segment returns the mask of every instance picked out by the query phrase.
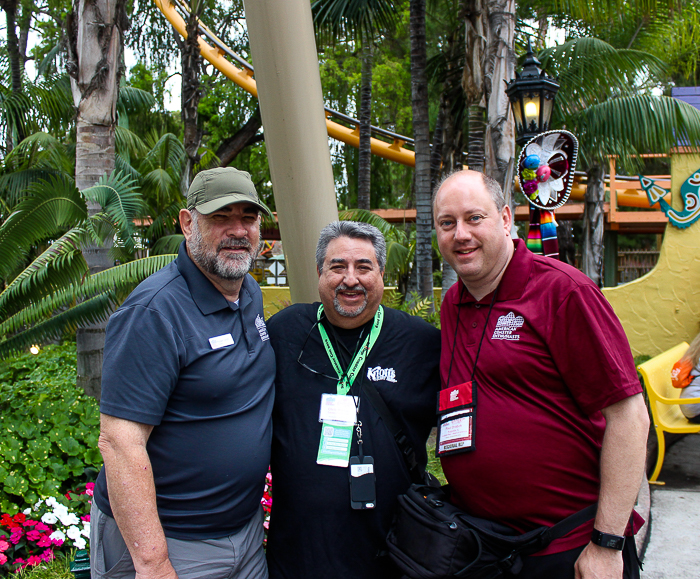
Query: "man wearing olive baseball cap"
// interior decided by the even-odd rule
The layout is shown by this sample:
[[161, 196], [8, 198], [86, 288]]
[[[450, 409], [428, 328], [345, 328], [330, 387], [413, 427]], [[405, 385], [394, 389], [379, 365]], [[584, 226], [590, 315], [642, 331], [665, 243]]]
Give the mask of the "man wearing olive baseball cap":
[[197, 173], [187, 194], [187, 208], [180, 211], [179, 219], [185, 239], [176, 260], [144, 281], [112, 316], [107, 327], [102, 386], [100, 447], [105, 465], [97, 480], [91, 518], [91, 566], [93, 579], [105, 577], [120, 579], [148, 576], [168, 578], [223, 577], [267, 579], [267, 568], [262, 547], [263, 523], [260, 501], [270, 457], [271, 423], [275, 361], [264, 320], [260, 287], [248, 273], [260, 246], [260, 211], [271, 213], [260, 200], [248, 173], [231, 168], [218, 168]]

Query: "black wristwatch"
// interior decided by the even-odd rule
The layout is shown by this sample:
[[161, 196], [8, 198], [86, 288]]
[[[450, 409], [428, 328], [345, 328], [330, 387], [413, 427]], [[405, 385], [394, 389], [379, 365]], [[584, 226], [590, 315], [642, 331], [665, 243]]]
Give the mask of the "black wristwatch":
[[617, 550], [623, 550], [625, 542], [625, 537], [601, 532], [596, 529], [594, 529], [592, 533], [591, 540], [593, 543], [602, 547]]

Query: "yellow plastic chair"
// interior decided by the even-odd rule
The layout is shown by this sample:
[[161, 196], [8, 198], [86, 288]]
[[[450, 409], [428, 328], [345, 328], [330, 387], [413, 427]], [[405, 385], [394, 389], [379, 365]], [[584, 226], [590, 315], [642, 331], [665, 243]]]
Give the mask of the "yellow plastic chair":
[[665, 451], [665, 445], [664, 432], [675, 433], [695, 433], [700, 432], [700, 424], [689, 422], [681, 412], [680, 405], [685, 404], [700, 403], [700, 398], [679, 399], [682, 390], [672, 386], [671, 379], [671, 371], [674, 364], [681, 358], [688, 348], [688, 344], [684, 342], [637, 366], [643, 378], [645, 388], [648, 398], [658, 443], [658, 454], [655, 469], [649, 479], [649, 483], [664, 484], [656, 481], [662, 468]]

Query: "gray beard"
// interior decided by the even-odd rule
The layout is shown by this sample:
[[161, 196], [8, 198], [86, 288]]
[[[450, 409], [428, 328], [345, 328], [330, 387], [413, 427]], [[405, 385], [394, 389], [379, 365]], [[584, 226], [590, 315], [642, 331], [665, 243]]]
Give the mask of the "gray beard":
[[[224, 241], [219, 244], [215, 250], [211, 250], [204, 245], [201, 233], [195, 219], [193, 221], [192, 234], [187, 246], [194, 262], [204, 271], [221, 279], [229, 281], [235, 281], [243, 279], [250, 270], [257, 255], [257, 251], [253, 251], [252, 245], [246, 239]], [[249, 250], [246, 254], [224, 257], [219, 254], [220, 250], [227, 247], [243, 247]]]
[[[363, 313], [366, 308], [368, 303], [366, 290], [362, 286], [358, 285], [352, 288], [347, 287], [345, 284], [342, 284], [336, 288], [334, 300], [333, 302], [334, 308], [339, 315], [350, 318], [354, 318]], [[363, 292], [365, 300], [356, 310], [349, 311], [342, 306], [339, 301], [337, 296], [339, 291], [350, 289]]]

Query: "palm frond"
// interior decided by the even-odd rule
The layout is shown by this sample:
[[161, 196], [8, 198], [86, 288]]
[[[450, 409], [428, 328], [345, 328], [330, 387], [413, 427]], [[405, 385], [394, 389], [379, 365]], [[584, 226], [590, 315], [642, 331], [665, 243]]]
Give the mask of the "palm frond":
[[347, 35], [351, 35], [357, 38], [362, 34], [373, 35], [380, 31], [393, 29], [398, 19], [398, 12], [394, 3], [387, 0], [317, 0], [311, 5], [314, 23], [319, 34], [324, 41], [331, 42], [340, 37]]
[[151, 250], [152, 255], [158, 255], [177, 254], [179, 248], [185, 237], [181, 234], [166, 235], [158, 239]]
[[404, 232], [400, 232], [395, 226], [376, 214], [364, 209], [348, 209], [343, 211], [339, 212], [339, 219], [343, 221], [356, 221], [370, 224], [377, 228], [385, 237], [390, 236], [399, 237]]
[[62, 288], [78, 282], [87, 274], [88, 268], [81, 252], [81, 246], [85, 233], [83, 228], [73, 228], [56, 241], [33, 261], [0, 292], [0, 318], [19, 310], [28, 303], [39, 299]]
[[147, 91], [130, 86], [120, 86], [117, 106], [122, 110], [128, 114], [135, 114], [148, 112], [155, 103], [155, 98]]
[[88, 199], [99, 204], [110, 222], [113, 223], [120, 235], [125, 238], [133, 235], [133, 218], [143, 215], [145, 211], [145, 205], [141, 196], [137, 189], [137, 184], [129, 177], [115, 170], [111, 175], [102, 177], [98, 184], [83, 191], [83, 195]]
[[620, 156], [622, 162], [634, 163], [631, 155], [653, 152], [666, 152], [679, 145], [700, 146], [700, 111], [688, 104], [671, 97], [642, 95], [614, 98], [602, 103], [584, 109], [572, 118], [580, 142], [583, 155], [603, 159], [604, 155], [615, 154]]
[[140, 137], [130, 130], [121, 126], [115, 126], [115, 149], [121, 153], [125, 153], [130, 156], [139, 157], [146, 155], [148, 151], [148, 149]]
[[52, 316], [44, 321], [35, 324], [23, 331], [0, 340], [0, 360], [24, 350], [33, 344], [44, 342], [61, 337], [64, 332], [75, 329], [79, 325], [86, 325], [105, 321], [116, 304], [115, 295], [111, 291], [100, 294], [65, 311]]
[[12, 214], [0, 227], [0, 278], [6, 278], [19, 262], [19, 251], [25, 249], [39, 241], [60, 233], [64, 229], [87, 219], [87, 208], [83, 198], [74, 186], [59, 178], [53, 178], [33, 184], [30, 189], [30, 194], [15, 207]]
[[186, 204], [186, 200], [181, 198], [161, 212], [153, 221], [146, 232], [147, 239], [155, 239], [171, 233], [178, 224], [179, 220], [178, 216], [181, 209], [185, 208]]

